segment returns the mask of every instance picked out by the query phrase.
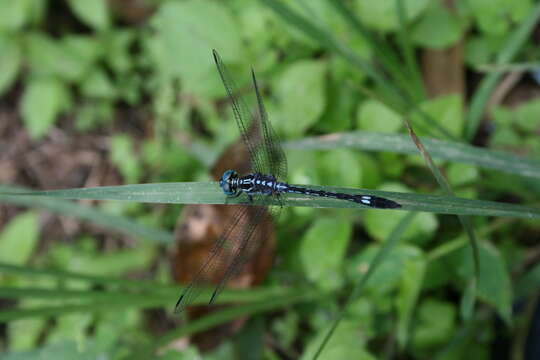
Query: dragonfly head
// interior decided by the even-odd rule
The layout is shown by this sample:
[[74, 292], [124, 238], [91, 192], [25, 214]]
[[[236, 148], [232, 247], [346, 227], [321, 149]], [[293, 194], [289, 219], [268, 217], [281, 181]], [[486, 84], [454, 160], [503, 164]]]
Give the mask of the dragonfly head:
[[219, 182], [220, 186], [226, 195], [235, 195], [237, 190], [236, 187], [236, 182], [232, 180], [234, 180], [238, 178], [238, 174], [236, 171], [232, 170], [229, 170], [225, 171], [221, 178]]

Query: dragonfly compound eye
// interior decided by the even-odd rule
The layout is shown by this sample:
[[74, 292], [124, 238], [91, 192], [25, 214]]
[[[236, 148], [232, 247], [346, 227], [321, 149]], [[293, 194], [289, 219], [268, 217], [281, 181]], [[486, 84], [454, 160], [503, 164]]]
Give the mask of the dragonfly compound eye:
[[234, 195], [236, 191], [235, 190], [233, 185], [232, 180], [238, 177], [238, 175], [236, 171], [232, 170], [228, 170], [226, 171], [225, 171], [220, 180], [219, 184], [222, 189], [226, 195]]

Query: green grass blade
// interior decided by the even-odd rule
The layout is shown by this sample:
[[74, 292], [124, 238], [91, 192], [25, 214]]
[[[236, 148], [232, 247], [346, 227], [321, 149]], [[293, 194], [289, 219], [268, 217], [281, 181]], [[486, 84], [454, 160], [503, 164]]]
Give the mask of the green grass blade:
[[142, 291], [146, 290], [157, 291], [155, 290], [166, 291], [173, 291], [176, 293], [180, 291], [180, 287], [158, 283], [154, 281], [144, 280], [141, 279], [137, 280], [124, 279], [111, 277], [98, 276], [71, 272], [62, 270], [45, 269], [31, 268], [31, 267], [0, 263], [0, 273], [26, 276], [33, 277], [42, 277], [51, 278], [60, 281], [72, 280], [79, 281], [85, 281], [94, 284], [120, 286]]
[[399, 109], [399, 112], [406, 112], [405, 104], [399, 90], [396, 87], [392, 86], [390, 81], [382, 74], [373, 67], [369, 62], [364, 60], [359, 57], [349, 48], [339, 41], [329, 32], [321, 28], [309, 19], [298, 14], [280, 0], [260, 0], [267, 6], [277, 14], [285, 21], [291, 25], [297, 28], [322, 46], [328, 50], [340, 55], [354, 66], [358, 68], [375, 81], [384, 93], [385, 102], [395, 109]]
[[[477, 293], [477, 285], [479, 277], [480, 268], [479, 251], [477, 238], [469, 218], [463, 215], [466, 214], [456, 214], [469, 239], [473, 254], [475, 273], [474, 271], [475, 276], [470, 279], [469, 284], [465, 293], [462, 298], [462, 313], [467, 321], [471, 318], [474, 305]], [[449, 183], [434, 162], [431, 156], [421, 141], [417, 136], [407, 118], [403, 118], [404, 122], [412, 140], [418, 149], [428, 167], [432, 173], [443, 192], [444, 193], [450, 196], [455, 196]]]
[[0, 323], [3, 323], [28, 318], [58, 316], [75, 313], [91, 313], [103, 311], [120, 310], [131, 308], [137, 308], [142, 309], [162, 307], [170, 303], [170, 299], [147, 296], [143, 297], [124, 298], [120, 301], [109, 300], [105, 301], [98, 301], [87, 304], [64, 304], [56, 306], [41, 306], [33, 308], [22, 308], [0, 311]]
[[[426, 149], [433, 158], [470, 164], [485, 168], [492, 169], [516, 175], [527, 177], [540, 178], [540, 161], [502, 151], [486, 149], [455, 142], [445, 141], [422, 137], [420, 138]], [[410, 138], [403, 134], [390, 134], [360, 131], [355, 132], [339, 133], [293, 141], [285, 142], [283, 146], [290, 149], [313, 150], [324, 150], [340, 148], [349, 148], [372, 151], [385, 151], [397, 153], [418, 155], [418, 150]]]
[[181, 337], [206, 330], [235, 319], [246, 316], [251, 316], [260, 313], [266, 312], [288, 306], [298, 303], [312, 301], [329, 295], [319, 290], [305, 289], [299, 290], [289, 290], [278, 297], [268, 299], [264, 301], [258, 302], [228, 308], [210, 314], [204, 317], [180, 327], [155, 340], [148, 346], [143, 349], [139, 349], [129, 358], [144, 359], [152, 358], [154, 353], [160, 348]]
[[171, 299], [170, 295], [159, 292], [145, 293], [147, 294], [122, 291], [105, 291], [83, 290], [72, 290], [61, 288], [56, 289], [52, 288], [29, 288], [7, 287], [0, 287], [0, 298], [23, 299], [52, 299], [65, 301], [68, 300], [95, 301], [119, 301], [119, 299], [132, 298], [145, 298], [149, 297], [166, 299], [169, 303]]
[[513, 72], [517, 72], [536, 71], [540, 66], [540, 62], [524, 62], [522, 63], [513, 63], [497, 65], [495, 64], [490, 64], [478, 65], [475, 69], [476, 71], [489, 73], [494, 72], [501, 72], [506, 73]]
[[[73, 199], [116, 200], [142, 202], [196, 204], [224, 204], [301, 206], [320, 208], [345, 208], [370, 209], [365, 206], [354, 202], [322, 197], [293, 194], [285, 194], [278, 200], [273, 197], [256, 200], [251, 204], [245, 195], [237, 198], [226, 198], [216, 182], [186, 182], [184, 183], [164, 183], [85, 188], [35, 192], [23, 194], [17, 196], [44, 196]], [[402, 205], [401, 210], [424, 211], [445, 214], [491, 216], [504, 216], [533, 219], [540, 217], [540, 209], [532, 207], [487, 201], [466, 199], [457, 197], [393, 192], [373, 190], [310, 185], [309, 188], [331, 192], [339, 192], [356, 195], [362, 194], [379, 196], [396, 201]]]
[[[0, 202], [15, 205], [44, 209], [60, 215], [73, 217], [90, 222], [103, 227], [107, 229], [111, 229], [134, 237], [169, 245], [173, 243], [173, 236], [170, 232], [137, 223], [124, 217], [104, 213], [91, 207], [59, 199], [38, 197], [16, 196], [16, 193], [24, 193], [30, 190], [12, 186], [0, 185]], [[9, 193], [14, 195], [3, 195]]]
[[[416, 124], [429, 133], [435, 131], [446, 138], [455, 140], [455, 137], [450, 133], [437, 121], [419, 108], [417, 103], [422, 97], [422, 86], [418, 87], [417, 85], [422, 83], [419, 71], [411, 71], [407, 68], [403, 71], [403, 62], [398, 54], [394, 51], [383, 41], [378, 41], [364, 28], [359, 19], [355, 16], [355, 12], [348, 8], [345, 2], [336, 0], [330, 0], [331, 3], [351, 27], [355, 31], [363, 37], [368, 42], [375, 53], [376, 58], [383, 64], [385, 69], [392, 77], [393, 81], [399, 86], [389, 85], [393, 95], [400, 99], [400, 106], [396, 107], [391, 104], [387, 99], [378, 97], [379, 101], [392, 108], [403, 116], [407, 116], [411, 112], [416, 112], [420, 115], [420, 119], [423, 123]], [[397, 3], [396, 10], [400, 17], [400, 7]], [[417, 66], [411, 65], [412, 69]], [[345, 57], [349, 62], [350, 58]], [[413, 59], [408, 59], [413, 63]], [[378, 73], [375, 69], [373, 72]]]
[[[503, 74], [502, 72], [496, 72], [490, 74], [483, 79], [473, 97], [469, 109], [466, 122], [465, 135], [468, 140], [474, 137], [486, 108], [487, 103], [492, 92]], [[511, 62], [522, 47], [530, 37], [531, 32], [535, 29], [540, 17], [540, 4], [537, 4], [526, 20], [522, 22], [509, 38], [506, 45], [499, 54], [495, 62], [495, 66], [505, 65]]]
[[393, 79], [393, 84], [399, 84], [395, 91], [403, 98], [410, 94], [416, 94], [417, 90], [415, 87], [416, 83], [416, 79], [411, 79], [409, 73], [403, 69], [403, 61], [397, 52], [391, 48], [387, 41], [384, 41], [377, 38], [367, 29], [363, 25], [353, 10], [348, 7], [346, 2], [338, 0], [330, 0], [330, 4], [333, 5], [339, 15], [348, 23], [352, 30], [359, 34], [369, 45], [374, 53], [374, 58], [383, 65], [384, 68]]

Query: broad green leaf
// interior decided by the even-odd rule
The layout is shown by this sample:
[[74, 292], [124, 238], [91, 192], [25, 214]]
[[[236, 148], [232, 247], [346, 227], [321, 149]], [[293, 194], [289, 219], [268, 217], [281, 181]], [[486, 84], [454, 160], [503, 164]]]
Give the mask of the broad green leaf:
[[357, 120], [358, 128], [369, 131], [374, 131], [386, 133], [386, 132], [390, 133], [395, 132], [401, 128], [403, 123], [402, 122], [401, 116], [383, 104], [375, 100], [367, 100], [360, 104], [357, 114]]
[[76, 341], [85, 338], [89, 327], [93, 325], [94, 317], [90, 314], [71, 314], [67, 315], [61, 316], [55, 318], [55, 327], [49, 331], [47, 338], [47, 343], [54, 343], [69, 339]]
[[[397, 8], [395, 0], [382, 0], [378, 1], [364, 0], [355, 0], [357, 12], [362, 21], [368, 26], [378, 30], [389, 31], [396, 30], [399, 28], [399, 24]], [[405, 2], [406, 6], [407, 21], [412, 20], [421, 14], [426, 9], [429, 4], [429, 0], [411, 0]]]
[[412, 337], [412, 342], [414, 347], [420, 349], [428, 349], [435, 346], [444, 344], [448, 342], [456, 329], [456, 309], [453, 304], [432, 299], [427, 299], [419, 306], [417, 319]]
[[441, 4], [429, 8], [422, 16], [418, 22], [412, 28], [411, 38], [418, 44], [423, 47], [438, 49], [446, 48], [458, 42], [462, 35], [463, 30], [457, 16]]
[[0, 234], [0, 261], [12, 264], [23, 264], [27, 262], [35, 249], [37, 244], [39, 231], [38, 224], [38, 218], [36, 214], [32, 212], [26, 212], [18, 216], [9, 222], [9, 223]]
[[[486, 242], [481, 242], [479, 247], [480, 263], [480, 277], [478, 283], [478, 295], [482, 300], [496, 308], [500, 316], [510, 325], [512, 321], [511, 317], [512, 295], [512, 289], [511, 280], [505, 262], [497, 248]], [[458, 274], [465, 281], [469, 279], [474, 272], [470, 247], [466, 247], [451, 255]]]
[[116, 90], [114, 86], [106, 73], [102, 70], [98, 68], [95, 68], [90, 71], [87, 74], [82, 80], [81, 87], [81, 91], [84, 96], [92, 98], [98, 98], [114, 100], [116, 96]]
[[[452, 134], [460, 137], [464, 125], [463, 112], [463, 101], [461, 95], [457, 94], [452, 94], [450, 95], [440, 96], [434, 99], [431, 99], [420, 104], [420, 109], [433, 118], [437, 120], [438, 123]], [[413, 112], [411, 121], [421, 123], [421, 115]], [[418, 135], [422, 135], [422, 131], [418, 131]]]
[[[458, 187], [461, 185], [467, 185], [473, 183], [479, 179], [479, 172], [477, 168], [466, 164], [454, 163], [448, 165], [447, 172], [447, 176], [449, 181], [453, 187]], [[470, 187], [465, 189], [456, 189], [454, 193], [458, 196], [466, 198], [476, 198], [477, 193], [476, 189]]]
[[94, 0], [90, 1], [84, 0], [68, 0], [68, 3], [74, 13], [82, 22], [96, 30], [105, 30], [109, 27], [111, 22], [109, 9], [108, 8], [108, 2], [105, 0]]
[[361, 170], [362, 178], [360, 183], [363, 187], [370, 188], [376, 188], [381, 185], [382, 179], [381, 172], [379, 168], [379, 165], [375, 158], [367, 154], [360, 153], [357, 157], [358, 157], [361, 165]]
[[[367, 232], [376, 239], [381, 240], [387, 238], [390, 234], [395, 226], [400, 222], [402, 218], [406, 216], [406, 213], [399, 213], [389, 217], [386, 212], [381, 210], [373, 210], [365, 214], [364, 222]], [[423, 242], [429, 240], [433, 235], [438, 226], [437, 218], [433, 214], [425, 213], [420, 213], [415, 218], [402, 236], [404, 240], [419, 242]], [[408, 191], [403, 186], [395, 184], [397, 185], [388, 185], [384, 188], [393, 190]]]
[[504, 149], [510, 147], [519, 147], [523, 146], [523, 140], [521, 136], [515, 131], [513, 127], [504, 125], [498, 127], [496, 132], [491, 136], [490, 141], [490, 146], [497, 149]]
[[515, 109], [515, 122], [523, 131], [532, 133], [540, 129], [540, 119], [538, 115], [540, 112], [540, 100], [534, 99], [521, 104]]
[[0, 72], [0, 95], [3, 95], [11, 86], [16, 79], [20, 68], [22, 59], [20, 45], [17, 41], [6, 36], [2, 35], [0, 38], [0, 69], [2, 69]]
[[261, 11], [260, 3], [256, 2], [246, 2], [240, 7], [235, 8], [235, 14], [239, 21], [239, 28], [242, 29], [242, 38], [245, 39], [248, 46], [251, 51], [258, 54], [262, 54], [266, 61], [274, 63], [277, 60], [275, 55], [269, 52], [273, 39], [275, 39], [277, 35], [275, 31], [268, 31], [269, 27], [273, 25], [272, 13]]
[[494, 62], [496, 54], [502, 49], [507, 36], [470, 35], [467, 35], [467, 40], [465, 43], [465, 61], [469, 66], [477, 67]]
[[111, 161], [117, 166], [124, 177], [127, 183], [135, 183], [141, 177], [141, 167], [137, 156], [132, 156], [135, 152], [132, 138], [125, 135], [117, 135], [112, 138], [111, 145]]
[[325, 95], [326, 99], [326, 105], [323, 113], [316, 125], [316, 130], [322, 133], [331, 133], [337, 131], [344, 131], [351, 128], [352, 121], [350, 116], [354, 111], [358, 102], [358, 96], [357, 92], [353, 90], [347, 81], [350, 81], [352, 76], [355, 84], [362, 81], [362, 77], [360, 73], [353, 70], [346, 62], [339, 58], [332, 57], [328, 59], [328, 72]]
[[276, 338], [280, 345], [286, 348], [292, 345], [297, 338], [299, 334], [300, 326], [300, 316], [298, 312], [291, 312], [285, 312], [282, 316], [275, 319], [272, 323], [272, 330], [278, 336]]
[[299, 250], [299, 257], [303, 268], [309, 280], [316, 282], [324, 288], [331, 289], [340, 285], [341, 278], [340, 273], [341, 265], [344, 259], [346, 249], [349, 242], [352, 229], [349, 222], [332, 219], [321, 219], [316, 222], [306, 233], [302, 238]]
[[[371, 275], [365, 286], [366, 290], [377, 297], [385, 297], [398, 288], [405, 286], [402, 283], [406, 268], [410, 264], [416, 263], [421, 260], [421, 255], [418, 248], [407, 245], [399, 245], [394, 248], [393, 251], [389, 252], [383, 262], [379, 264], [377, 269]], [[375, 257], [381, 249], [382, 245], [371, 245], [353, 258], [348, 265], [348, 275], [351, 280], [357, 280], [366, 272], [373, 263]], [[402, 289], [403, 292], [412, 289]]]
[[[358, 321], [344, 320], [336, 327], [335, 335], [329, 340], [321, 354], [317, 359], [322, 360], [347, 360], [351, 359], [366, 360], [373, 360], [377, 359], [365, 348], [366, 339], [362, 335], [362, 328]], [[313, 359], [318, 350], [321, 342], [326, 334], [326, 329], [319, 333], [316, 337], [309, 342], [305, 351], [302, 355], [301, 360]]]
[[14, 1], [8, 0], [4, 0], [0, 2], [0, 30], [3, 32], [14, 32], [20, 30], [25, 24], [31, 15], [32, 5], [33, 0], [20, 0]]
[[272, 114], [272, 118], [277, 128], [291, 136], [298, 136], [315, 123], [322, 114], [325, 106], [325, 71], [326, 67], [325, 63], [318, 61], [304, 60], [295, 63], [287, 68], [280, 76], [275, 88], [275, 94], [278, 100], [280, 110], [278, 115]]
[[341, 149], [322, 153], [317, 158], [317, 170], [319, 174], [318, 179], [324, 184], [340, 186], [356, 186], [361, 184], [362, 174], [362, 170], [355, 152], [347, 149]]
[[[526, 133], [531, 133], [540, 128], [540, 120], [537, 115], [540, 110], [540, 101], [535, 99], [524, 102], [517, 106], [511, 108], [499, 106], [491, 109], [491, 115], [497, 124], [497, 128], [494, 135], [497, 136], [499, 131], [503, 130], [508, 131], [521, 130]], [[517, 143], [511, 142], [505, 142], [510, 145], [521, 145], [521, 141]]]
[[[323, 27], [331, 31], [332, 35], [338, 38], [347, 38], [347, 43], [356, 52], [362, 56], [369, 57], [371, 50], [362, 37], [352, 35], [348, 26], [341, 16], [335, 10], [330, 1], [326, 0], [312, 0], [308, 2], [288, 1], [283, 1], [295, 12], [306, 15], [313, 19]], [[294, 43], [302, 43], [314, 49], [319, 49], [321, 45], [320, 39], [311, 37], [300, 29], [296, 28], [285, 29], [284, 31], [276, 33], [275, 37], [287, 38], [292, 36]]]
[[90, 66], [95, 63], [104, 55], [105, 51], [99, 37], [94, 37], [86, 35], [75, 35], [71, 34], [61, 38], [62, 51], [69, 54], [78, 61], [82, 63], [82, 67], [86, 70]]
[[100, 43], [94, 39], [83, 36], [75, 36], [71, 35], [59, 40], [55, 39], [43, 33], [30, 33], [25, 39], [25, 43], [28, 53], [28, 60], [30, 64], [31, 73], [37, 77], [54, 77], [72, 83], [78, 82], [88, 70], [98, 59], [101, 55]]
[[28, 18], [28, 23], [35, 25], [42, 25], [47, 15], [48, 7], [48, 0], [28, 0], [29, 5]]
[[93, 101], [89, 101], [78, 108], [78, 111], [76, 119], [76, 128], [82, 131], [86, 131], [94, 129], [112, 122], [114, 118], [114, 110], [112, 100], [95, 100]]
[[144, 316], [142, 312], [132, 310], [128, 311], [104, 312], [100, 317], [100, 321], [95, 324], [94, 335], [95, 347], [103, 351], [112, 350], [114, 351], [118, 346], [118, 340], [122, 341], [125, 336], [133, 336], [142, 321], [145, 321], [140, 317]]
[[25, 89], [22, 100], [22, 114], [25, 126], [33, 139], [37, 139], [43, 137], [56, 120], [61, 111], [65, 109], [69, 95], [63, 83], [54, 79], [37, 79], [31, 81]]
[[[223, 85], [218, 85], [219, 77], [213, 63], [211, 50], [216, 49], [222, 57], [225, 63], [242, 63], [246, 57], [242, 49], [241, 37], [232, 16], [221, 2], [213, 2], [193, 0], [178, 2], [169, 1], [164, 3], [153, 18], [152, 23], [157, 35], [152, 40], [153, 56], [158, 65], [158, 71], [169, 80], [173, 77], [181, 77], [184, 87], [194, 94], [215, 95], [217, 89], [221, 90]], [[244, 78], [246, 82], [249, 78], [247, 67], [242, 64], [244, 71]], [[212, 19], [212, 26], [207, 26], [208, 19]], [[237, 79], [238, 84], [244, 83]]]
[[[397, 87], [382, 73], [368, 61], [363, 58], [350, 47], [345, 44], [335, 36], [333, 32], [322, 25], [317, 20], [310, 16], [293, 10], [289, 6], [278, 0], [262, 0], [262, 2], [283, 19], [289, 25], [300, 30], [313, 39], [322, 47], [330, 52], [334, 53], [354, 67], [358, 71], [362, 72], [373, 80], [379, 88], [376, 95], [381, 97], [391, 107], [401, 112], [407, 107], [406, 100], [402, 95]], [[330, 3], [339, 11], [341, 16], [345, 19], [350, 27], [357, 31], [359, 27], [358, 20], [350, 9], [341, 2], [334, 1]], [[372, 39], [365, 39], [362, 33], [363, 39], [375, 48], [377, 46]]]
[[138, 58], [134, 57], [131, 48], [136, 40], [137, 40], [136, 33], [130, 29], [128, 30], [117, 30], [110, 32], [109, 31], [104, 39], [106, 52], [106, 59], [108, 63], [116, 73], [121, 73], [121, 74], [130, 72], [135, 65]]
[[532, 9], [532, 2], [529, 0], [516, 0], [512, 1], [500, 0], [466, 0], [476, 21], [481, 31], [490, 34], [501, 34], [507, 32], [512, 22], [521, 22], [529, 14]]
[[[38, 318], [30, 318], [28, 319], [24, 319], [7, 323], [7, 330], [9, 341], [9, 349], [13, 352], [11, 358], [16, 359], [20, 359], [22, 355], [16, 353], [20, 351], [26, 351], [34, 349], [38, 344], [39, 339], [46, 326], [47, 320]], [[3, 355], [2, 359], [9, 359], [10, 356], [4, 357]], [[28, 357], [29, 360], [32, 358]]]

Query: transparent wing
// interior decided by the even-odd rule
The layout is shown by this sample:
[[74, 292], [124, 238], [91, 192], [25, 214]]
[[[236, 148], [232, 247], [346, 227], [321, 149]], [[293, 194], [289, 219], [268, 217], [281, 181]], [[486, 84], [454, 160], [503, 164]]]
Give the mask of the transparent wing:
[[260, 141], [260, 129], [250, 129], [250, 125], [259, 125], [257, 124], [252, 124], [251, 114], [248, 109], [235, 84], [228, 72], [219, 55], [216, 50], [213, 50], [214, 59], [223, 84], [229, 97], [237, 125], [241, 134], [242, 139], [248, 150], [252, 169], [256, 172], [264, 174], [268, 174], [269, 169], [265, 168], [260, 157], [261, 157], [259, 152], [257, 152], [256, 146]]
[[253, 206], [255, 209], [252, 220], [248, 229], [246, 230], [245, 235], [238, 243], [239, 246], [234, 249], [234, 254], [231, 255], [231, 262], [225, 271], [223, 277], [215, 289], [209, 303], [213, 303], [214, 301], [224, 288], [230, 279], [237, 275], [244, 267], [247, 262], [254, 256], [266, 240], [268, 236], [263, 236], [259, 241], [255, 241], [252, 236], [257, 226], [263, 222], [271, 220], [271, 215], [267, 208], [263, 206]]
[[288, 170], [287, 161], [285, 155], [281, 146], [279, 138], [270, 124], [258, 86], [255, 74], [252, 68], [252, 79], [256, 95], [258, 108], [258, 113], [256, 116], [259, 120], [263, 136], [263, 140], [261, 144], [259, 144], [257, 151], [260, 155], [263, 166], [269, 169], [268, 174], [274, 175], [276, 179], [286, 179]]
[[[211, 282], [212, 275], [220, 272], [227, 273], [232, 264], [238, 261], [237, 257], [245, 253], [237, 251], [240, 247], [245, 247], [260, 220], [261, 215], [265, 213], [263, 207], [244, 206], [236, 212], [232, 218], [232, 222], [216, 242], [207, 259], [194, 278], [181, 295], [178, 300], [175, 307], [175, 312], [180, 312], [193, 303], [199, 296], [204, 286], [208, 286]], [[223, 288], [230, 277], [223, 277], [220, 281], [218, 288]], [[210, 300], [210, 302], [214, 300], [216, 295], [215, 291]], [[246, 259], [240, 259], [244, 264]]]

